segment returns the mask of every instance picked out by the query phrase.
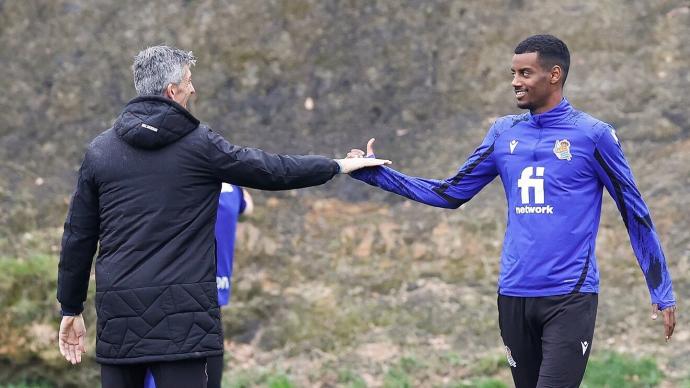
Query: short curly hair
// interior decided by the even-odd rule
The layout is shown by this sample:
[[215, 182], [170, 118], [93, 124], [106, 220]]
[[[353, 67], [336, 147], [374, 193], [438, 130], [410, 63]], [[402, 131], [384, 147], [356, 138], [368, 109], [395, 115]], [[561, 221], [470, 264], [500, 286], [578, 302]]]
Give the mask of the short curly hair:
[[562, 40], [552, 35], [545, 34], [541, 35], [534, 35], [527, 38], [520, 42], [515, 48], [514, 53], [519, 54], [537, 52], [540, 66], [545, 69], [549, 69], [557, 65], [563, 70], [562, 85], [564, 85], [568, 74], [570, 62], [570, 54], [567, 46]]

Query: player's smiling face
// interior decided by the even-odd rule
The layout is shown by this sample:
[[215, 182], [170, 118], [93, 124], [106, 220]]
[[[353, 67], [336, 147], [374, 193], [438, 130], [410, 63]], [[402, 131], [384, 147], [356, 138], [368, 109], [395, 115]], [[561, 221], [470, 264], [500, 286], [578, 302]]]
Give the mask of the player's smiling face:
[[550, 69], [543, 69], [539, 62], [538, 53], [532, 51], [531, 53], [515, 54], [512, 59], [511, 72], [513, 76], [512, 84], [516, 98], [518, 107], [522, 109], [528, 109], [534, 113], [543, 113], [548, 104], [553, 91], [551, 79], [552, 75]]

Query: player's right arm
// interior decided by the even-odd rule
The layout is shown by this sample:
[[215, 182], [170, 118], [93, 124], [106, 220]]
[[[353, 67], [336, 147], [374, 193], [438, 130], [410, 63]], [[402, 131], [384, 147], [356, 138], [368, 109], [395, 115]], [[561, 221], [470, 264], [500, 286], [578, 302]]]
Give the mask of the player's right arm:
[[[366, 168], [350, 173], [352, 177], [382, 189], [428, 205], [444, 208], [456, 208], [468, 201], [497, 176], [498, 172], [492, 155], [494, 148], [495, 134], [493, 126], [482, 143], [468, 158], [455, 175], [442, 180], [412, 177], [385, 166], [379, 167]], [[367, 145], [367, 157], [373, 157], [373, 138]], [[359, 150], [353, 150], [347, 156], [352, 157], [362, 156], [363, 152]]]

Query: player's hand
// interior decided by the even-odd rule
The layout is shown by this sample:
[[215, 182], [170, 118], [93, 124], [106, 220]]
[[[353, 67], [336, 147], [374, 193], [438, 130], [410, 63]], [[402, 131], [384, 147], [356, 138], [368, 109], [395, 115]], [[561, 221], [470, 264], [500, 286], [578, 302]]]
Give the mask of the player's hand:
[[84, 342], [86, 333], [86, 330], [82, 314], [75, 316], [63, 316], [61, 322], [59, 332], [59, 348], [61, 353], [67, 361], [73, 364], [77, 364], [81, 362], [81, 357], [82, 353], [86, 353]]
[[372, 138], [368, 141], [366, 149], [367, 149], [366, 155], [363, 150], [357, 149], [353, 149], [347, 154], [347, 158], [361, 158], [366, 156], [367, 157], [375, 157], [374, 151], [373, 148], [373, 143], [375, 142], [375, 138]]
[[[675, 316], [676, 306], [671, 306], [661, 310], [664, 320], [664, 327], [665, 339], [667, 343], [671, 338], [676, 324], [676, 320]], [[653, 304], [652, 307], [651, 319], [656, 320], [660, 311], [657, 304]]]

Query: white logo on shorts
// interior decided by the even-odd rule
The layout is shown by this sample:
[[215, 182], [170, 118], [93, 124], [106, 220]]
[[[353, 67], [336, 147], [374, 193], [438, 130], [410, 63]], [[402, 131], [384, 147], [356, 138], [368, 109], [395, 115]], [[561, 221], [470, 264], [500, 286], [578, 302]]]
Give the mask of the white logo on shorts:
[[586, 352], [589, 345], [590, 344], [586, 341], [582, 342], [581, 341], [582, 351], [583, 356]]

